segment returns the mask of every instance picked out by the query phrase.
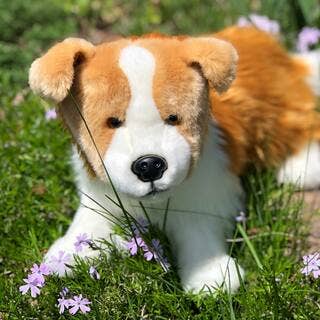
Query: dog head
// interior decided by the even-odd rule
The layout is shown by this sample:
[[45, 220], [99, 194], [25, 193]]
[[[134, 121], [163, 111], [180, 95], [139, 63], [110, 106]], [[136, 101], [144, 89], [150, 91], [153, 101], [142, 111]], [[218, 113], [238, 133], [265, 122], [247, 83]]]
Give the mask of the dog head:
[[211, 37], [194, 38], [190, 37], [171, 37], [150, 35], [146, 37], [123, 39], [95, 46], [85, 40], [71, 38], [55, 45], [42, 57], [34, 61], [30, 69], [29, 82], [32, 90], [59, 103], [58, 109], [79, 148], [84, 160], [98, 179], [106, 180], [105, 167], [117, 190], [133, 197], [144, 197], [150, 194], [168, 190], [180, 184], [192, 171], [199, 158], [209, 123], [211, 119], [208, 94], [209, 88], [221, 92], [227, 89], [234, 78], [237, 55], [234, 48], [228, 43]]

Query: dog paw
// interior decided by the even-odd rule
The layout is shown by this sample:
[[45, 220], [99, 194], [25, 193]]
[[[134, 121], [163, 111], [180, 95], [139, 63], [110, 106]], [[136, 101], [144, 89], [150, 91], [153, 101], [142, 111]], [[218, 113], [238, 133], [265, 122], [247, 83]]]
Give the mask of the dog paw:
[[310, 190], [319, 188], [320, 184], [320, 145], [318, 141], [312, 141], [303, 149], [297, 154], [287, 159], [286, 161], [279, 170], [277, 176], [278, 183], [289, 183], [295, 185], [297, 189], [303, 189]]
[[181, 275], [182, 284], [185, 290], [195, 293], [203, 292], [206, 293], [211, 293], [219, 289], [222, 289], [228, 292], [234, 293], [240, 286], [240, 282], [244, 275], [244, 271], [234, 260], [234, 259], [227, 255], [216, 258], [208, 262], [203, 265], [196, 268], [192, 269], [192, 271], [182, 270]]
[[77, 239], [74, 237], [70, 237], [64, 236], [55, 241], [53, 245], [49, 249], [43, 259], [50, 269], [52, 273], [59, 275], [60, 277], [72, 274], [72, 267], [75, 263], [75, 256], [85, 259], [93, 258], [99, 256], [99, 250], [93, 250], [89, 244], [85, 243], [80, 246], [76, 246]]

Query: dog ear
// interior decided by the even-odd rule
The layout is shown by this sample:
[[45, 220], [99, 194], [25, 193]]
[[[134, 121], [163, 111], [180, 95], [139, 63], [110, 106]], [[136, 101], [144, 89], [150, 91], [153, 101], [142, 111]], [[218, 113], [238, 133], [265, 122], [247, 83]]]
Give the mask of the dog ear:
[[32, 64], [29, 73], [29, 84], [32, 90], [36, 93], [38, 93], [47, 98], [51, 98], [57, 102], [60, 102], [67, 96], [68, 92], [72, 85], [74, 77], [74, 70], [75, 66], [92, 56], [94, 53], [94, 46], [85, 40], [77, 38], [69, 38], [61, 42], [56, 44], [41, 57], [35, 60]]
[[235, 78], [238, 55], [234, 47], [230, 43], [213, 37], [201, 37], [199, 38], [188, 38], [184, 40], [186, 47], [185, 54], [187, 55], [186, 60], [189, 65], [195, 65], [199, 66], [204, 77], [208, 80], [210, 87], [214, 88], [219, 94], [227, 90]]

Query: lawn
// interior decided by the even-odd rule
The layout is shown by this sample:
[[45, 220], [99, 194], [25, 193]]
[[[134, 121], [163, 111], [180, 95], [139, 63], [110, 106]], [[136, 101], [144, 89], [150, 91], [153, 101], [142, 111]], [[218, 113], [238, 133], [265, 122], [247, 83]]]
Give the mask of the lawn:
[[[89, 264], [79, 260], [72, 277], [60, 278], [49, 275], [39, 297], [33, 298], [29, 294], [23, 295], [18, 291], [33, 264], [41, 262], [42, 257], [52, 242], [65, 232], [79, 203], [73, 180], [73, 174], [69, 161], [71, 141], [58, 119], [48, 119], [47, 111], [54, 107], [32, 94], [27, 86], [27, 71], [32, 60], [53, 43], [70, 35], [96, 36], [114, 34], [139, 34], [153, 30], [171, 33], [206, 33], [237, 22], [238, 18], [254, 12], [278, 21], [281, 26], [281, 39], [288, 48], [293, 49], [299, 30], [304, 26], [320, 26], [320, 10], [317, 0], [291, 1], [200, 1], [192, 0], [126, 1], [114, 0], [106, 1], [70, 0], [62, 1], [0, 0], [0, 127], [0, 240], [0, 319], [245, 319], [320, 319], [320, 301], [319, 280], [301, 273], [303, 265], [302, 256], [309, 253], [306, 240], [309, 226], [302, 213], [303, 205], [301, 197], [297, 197], [290, 186], [277, 187], [272, 172], [250, 172], [243, 180], [247, 195], [246, 221], [236, 222], [234, 236], [228, 240], [232, 254], [246, 270], [246, 277], [239, 291], [233, 295], [221, 292], [206, 296], [182, 292], [174, 264], [167, 273], [156, 261], [146, 261], [141, 253], [133, 257], [109, 243], [110, 255], [102, 251], [101, 258]], [[57, 301], [62, 287], [67, 287], [75, 296], [80, 294], [91, 301], [89, 313], [72, 315], [66, 312], [60, 316]], [[87, 271], [93, 263], [100, 275], [100, 279], [93, 279]], [[170, 257], [170, 247], [165, 245], [166, 254]], [[115, 232], [124, 232], [118, 228]]]

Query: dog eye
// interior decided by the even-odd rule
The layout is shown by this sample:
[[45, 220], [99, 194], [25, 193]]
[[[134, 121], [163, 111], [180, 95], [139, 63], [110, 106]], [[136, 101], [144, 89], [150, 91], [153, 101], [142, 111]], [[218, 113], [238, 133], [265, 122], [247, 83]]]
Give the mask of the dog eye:
[[118, 128], [122, 125], [123, 121], [122, 122], [119, 118], [113, 117], [109, 117], [107, 120], [107, 126], [110, 128]]
[[177, 115], [173, 114], [172, 114], [168, 116], [165, 120], [166, 123], [170, 125], [175, 125], [179, 124], [180, 120], [179, 122], [179, 117]]

